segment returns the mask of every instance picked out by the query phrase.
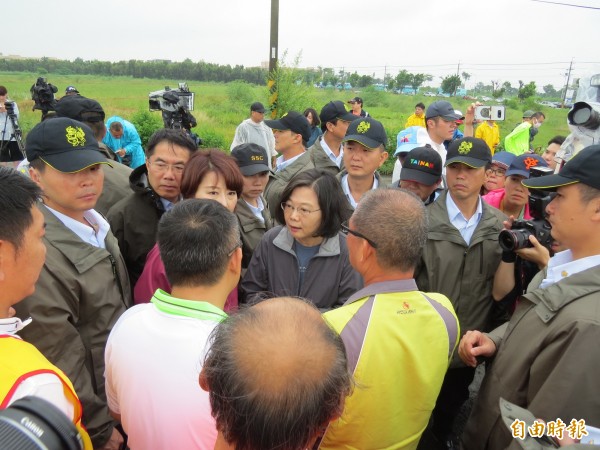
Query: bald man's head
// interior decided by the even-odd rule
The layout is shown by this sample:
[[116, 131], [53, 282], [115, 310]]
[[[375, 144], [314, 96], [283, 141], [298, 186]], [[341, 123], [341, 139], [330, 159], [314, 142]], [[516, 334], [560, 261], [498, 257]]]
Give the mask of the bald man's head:
[[348, 372], [344, 346], [339, 336], [325, 323], [317, 309], [311, 304], [295, 298], [275, 298], [243, 310], [222, 322], [214, 332], [211, 349], [204, 364], [202, 377], [209, 390], [212, 412], [217, 422], [217, 426], [227, 442], [241, 449], [304, 449], [325, 425], [342, 413], [344, 399], [351, 391], [351, 377]]

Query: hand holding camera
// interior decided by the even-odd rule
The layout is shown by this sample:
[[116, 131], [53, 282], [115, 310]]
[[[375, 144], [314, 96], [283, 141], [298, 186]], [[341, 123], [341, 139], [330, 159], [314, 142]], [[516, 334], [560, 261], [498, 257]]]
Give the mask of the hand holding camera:
[[475, 111], [474, 115], [475, 119], [482, 121], [488, 120], [501, 121], [505, 121], [505, 106], [498, 105], [494, 106], [479, 105], [475, 107]]

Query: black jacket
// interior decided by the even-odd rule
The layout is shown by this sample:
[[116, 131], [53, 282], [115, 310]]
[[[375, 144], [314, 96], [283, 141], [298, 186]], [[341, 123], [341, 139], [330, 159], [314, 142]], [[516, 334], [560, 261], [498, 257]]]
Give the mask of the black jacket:
[[135, 286], [145, 264], [147, 254], [156, 242], [158, 223], [165, 210], [160, 198], [148, 183], [146, 164], [136, 168], [130, 175], [130, 186], [133, 192], [110, 208], [107, 215], [112, 231], [117, 239], [128, 270], [131, 286]]

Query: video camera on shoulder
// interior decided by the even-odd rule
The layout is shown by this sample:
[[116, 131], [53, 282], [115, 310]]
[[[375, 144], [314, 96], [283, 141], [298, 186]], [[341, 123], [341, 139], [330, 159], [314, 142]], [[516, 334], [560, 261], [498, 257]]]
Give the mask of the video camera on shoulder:
[[[533, 247], [529, 240], [529, 236], [533, 235], [545, 247], [550, 249], [552, 241], [551, 232], [551, 226], [546, 217], [546, 208], [555, 196], [556, 193], [541, 189], [530, 189], [528, 198], [529, 210], [532, 220], [514, 220], [511, 230], [504, 230], [499, 233], [499, 243], [504, 251], [514, 251], [519, 249]], [[553, 170], [548, 167], [532, 167], [530, 170], [530, 178], [540, 177], [552, 174]]]
[[166, 85], [164, 90], [154, 91], [149, 94], [149, 111], [158, 111], [177, 112], [181, 107], [186, 111], [193, 111], [194, 107], [194, 101], [195, 93], [190, 91], [186, 83], [179, 83], [178, 89], [172, 89]]
[[196, 134], [191, 132], [191, 128], [194, 128], [197, 124], [195, 117], [189, 112], [194, 110], [194, 103], [195, 93], [190, 91], [186, 83], [179, 83], [178, 89], [172, 89], [166, 85], [164, 90], [151, 92], [149, 95], [149, 111], [161, 111], [164, 125], [165, 128], [184, 130], [188, 135], [198, 146], [202, 143], [202, 139]]
[[45, 114], [49, 111], [55, 110], [56, 102], [54, 95], [58, 90], [58, 88], [52, 84], [47, 82], [47, 79], [43, 77], [38, 77], [35, 84], [29, 89], [34, 103], [33, 110], [39, 109]]

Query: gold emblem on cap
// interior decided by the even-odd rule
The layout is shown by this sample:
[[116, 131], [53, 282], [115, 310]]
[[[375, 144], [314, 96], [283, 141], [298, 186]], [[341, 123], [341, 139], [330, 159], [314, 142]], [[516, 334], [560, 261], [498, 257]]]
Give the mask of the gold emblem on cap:
[[369, 122], [363, 121], [357, 126], [357, 132], [361, 134], [363, 134], [367, 132], [370, 128], [371, 124]]
[[66, 130], [66, 136], [67, 142], [69, 142], [73, 147], [85, 145], [86, 141], [85, 134], [84, 130], [80, 127], [67, 126]]
[[458, 148], [458, 153], [459, 153], [463, 155], [468, 154], [471, 150], [473, 145], [472, 143], [467, 141], [463, 141]]

